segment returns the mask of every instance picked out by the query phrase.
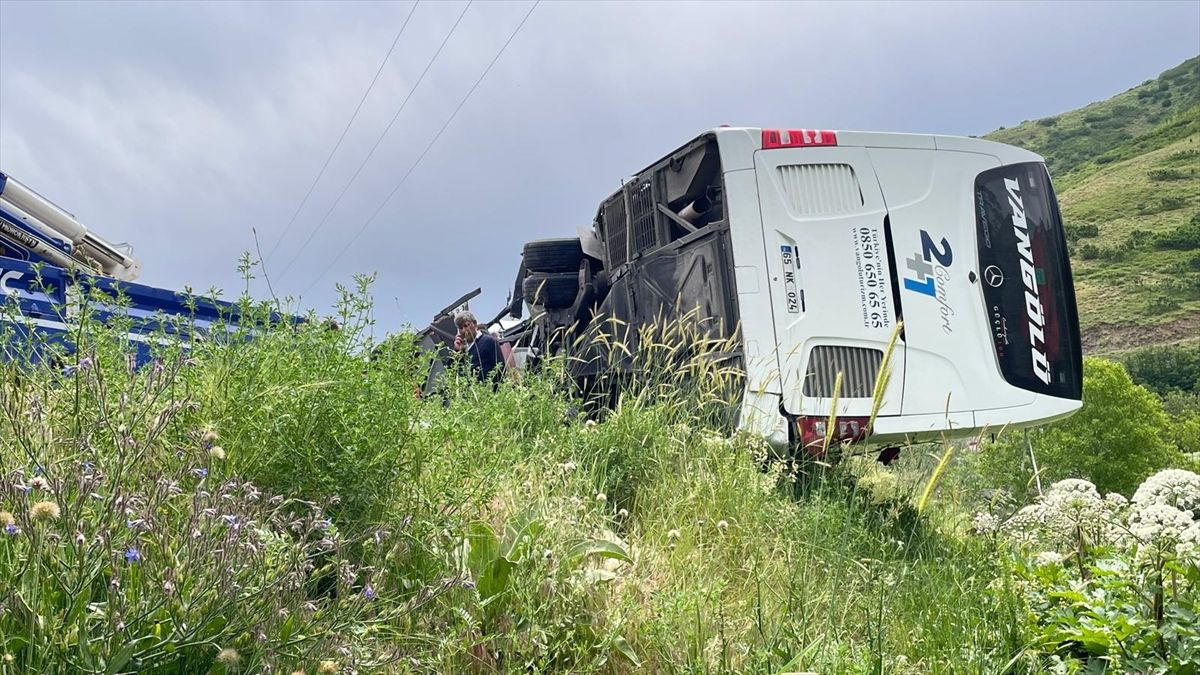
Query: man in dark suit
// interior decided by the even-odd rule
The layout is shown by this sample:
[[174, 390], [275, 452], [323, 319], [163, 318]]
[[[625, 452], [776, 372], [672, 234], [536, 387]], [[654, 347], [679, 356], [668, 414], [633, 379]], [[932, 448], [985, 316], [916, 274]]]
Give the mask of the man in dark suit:
[[480, 331], [475, 317], [471, 312], [465, 311], [455, 315], [455, 323], [457, 330], [453, 346], [456, 352], [467, 352], [473, 370], [480, 382], [490, 381], [494, 386], [498, 385], [505, 371], [505, 359], [499, 340], [486, 332]]

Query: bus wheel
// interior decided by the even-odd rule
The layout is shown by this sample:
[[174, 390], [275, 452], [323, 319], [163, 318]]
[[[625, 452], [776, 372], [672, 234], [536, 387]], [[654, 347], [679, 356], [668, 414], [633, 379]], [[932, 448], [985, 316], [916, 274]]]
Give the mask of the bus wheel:
[[890, 465], [899, 457], [901, 449], [895, 446], [892, 446], [882, 449], [877, 458], [877, 461], [886, 466]]
[[577, 272], [584, 257], [581, 246], [580, 238], [570, 238], [544, 239], [527, 242], [523, 249], [523, 260], [526, 267], [531, 272], [554, 273]]
[[575, 302], [579, 289], [578, 275], [577, 271], [573, 273], [559, 273], [551, 274], [535, 272], [528, 273], [523, 282], [523, 293], [526, 301], [531, 305], [544, 307], [548, 309], [562, 309], [571, 307]]

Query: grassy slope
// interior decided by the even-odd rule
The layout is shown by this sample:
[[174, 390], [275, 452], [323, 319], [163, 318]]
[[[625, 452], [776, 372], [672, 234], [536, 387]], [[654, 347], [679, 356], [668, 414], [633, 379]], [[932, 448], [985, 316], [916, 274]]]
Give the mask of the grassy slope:
[[[1200, 209], [1200, 58], [1195, 58], [1115, 97], [1059, 116], [1024, 122], [1016, 128], [996, 130], [986, 138], [1028, 148], [1045, 156], [1055, 180], [1068, 229], [1096, 225], [1098, 235], [1078, 240], [1073, 248], [1073, 266], [1085, 344], [1090, 351], [1113, 352], [1144, 344], [1181, 341], [1200, 332], [1200, 293], [1193, 277], [1198, 274], [1186, 264], [1197, 252], [1155, 249], [1151, 237], [1183, 225]], [[1163, 170], [1172, 171], [1165, 180]]]

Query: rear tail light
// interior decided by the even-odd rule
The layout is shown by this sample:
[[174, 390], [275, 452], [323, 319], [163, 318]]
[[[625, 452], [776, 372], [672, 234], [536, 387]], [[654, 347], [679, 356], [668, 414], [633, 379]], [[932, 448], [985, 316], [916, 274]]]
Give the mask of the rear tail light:
[[[801, 445], [806, 453], [816, 456], [822, 456], [826, 437], [829, 433], [829, 417], [805, 416], [797, 418], [796, 423]], [[835, 428], [830, 438], [830, 444], [845, 442], [853, 442], [865, 440], [868, 434], [869, 417], [841, 417], [834, 421]]]
[[805, 147], [837, 146], [836, 132], [830, 130], [796, 129], [781, 130], [777, 129], [762, 129], [762, 149], [769, 149]]

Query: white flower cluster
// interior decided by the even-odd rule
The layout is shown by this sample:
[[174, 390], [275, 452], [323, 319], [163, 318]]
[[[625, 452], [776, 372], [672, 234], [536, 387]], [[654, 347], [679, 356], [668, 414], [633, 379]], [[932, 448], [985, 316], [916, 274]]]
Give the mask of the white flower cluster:
[[1162, 471], [1145, 480], [1135, 493], [1132, 501], [1133, 509], [1129, 522], [1130, 533], [1144, 546], [1162, 551], [1174, 550], [1175, 555], [1182, 560], [1200, 564], [1200, 521], [1195, 517], [1200, 509], [1200, 475], [1186, 470], [1171, 469]]
[[1073, 524], [1086, 521], [1103, 514], [1107, 506], [1093, 483], [1079, 479], [1065, 479], [1051, 485], [1043, 501], [1057, 516], [1068, 519]]
[[1200, 475], [1185, 470], [1172, 469], [1161, 471], [1146, 479], [1134, 494], [1132, 502], [1137, 507], [1144, 507], [1153, 504], [1160, 504], [1173, 507], [1182, 511], [1193, 511], [1200, 508]]
[[1132, 513], [1129, 520], [1129, 530], [1143, 545], [1164, 542], [1174, 543], [1179, 541], [1183, 533], [1193, 525], [1193, 520], [1188, 513], [1164, 504], [1154, 503], [1136, 510]]
[[[1091, 482], [1077, 479], [1068, 479], [1052, 484], [1042, 499], [1025, 507], [998, 527], [1000, 531], [1016, 544], [1045, 546], [1051, 549], [1075, 546], [1079, 537], [1092, 543], [1127, 547], [1136, 546], [1139, 555], [1172, 553], [1181, 560], [1200, 564], [1200, 521], [1196, 517], [1200, 510], [1200, 476], [1190, 471], [1173, 469], [1159, 472], [1142, 483], [1130, 501], [1115, 492], [1102, 497]], [[979, 513], [975, 518], [977, 532], [986, 532], [990, 522]], [[1042, 565], [1050, 557], [1045, 553], [1038, 556], [1038, 564]]]
[[972, 522], [974, 531], [979, 534], [990, 534], [996, 532], [1000, 526], [1000, 522], [997, 517], [989, 513], [979, 512], [974, 517]]
[[1176, 550], [1177, 557], [1181, 560], [1195, 565], [1200, 566], [1200, 521], [1196, 521], [1188, 528], [1181, 533], [1179, 542], [1177, 543]]
[[1064, 558], [1060, 553], [1053, 551], [1045, 551], [1038, 554], [1035, 559], [1035, 564], [1039, 567], [1044, 567], [1060, 565], [1063, 562]]

